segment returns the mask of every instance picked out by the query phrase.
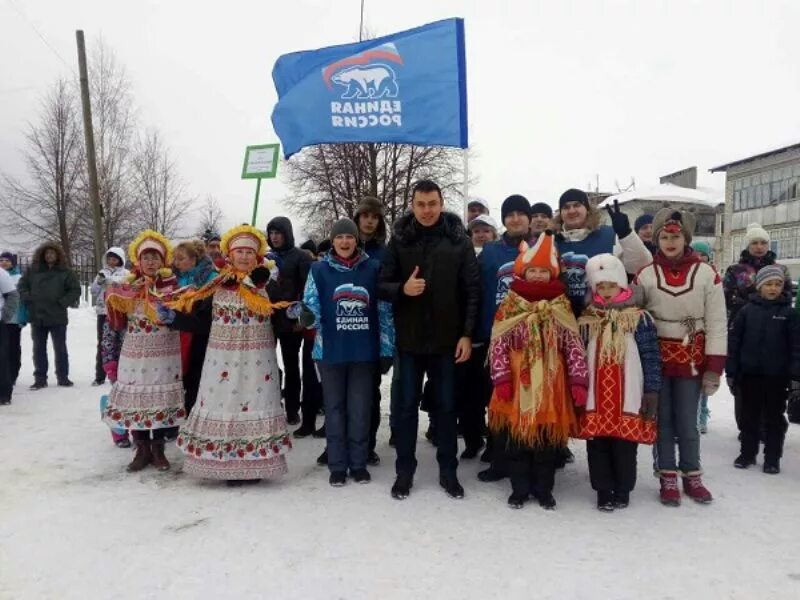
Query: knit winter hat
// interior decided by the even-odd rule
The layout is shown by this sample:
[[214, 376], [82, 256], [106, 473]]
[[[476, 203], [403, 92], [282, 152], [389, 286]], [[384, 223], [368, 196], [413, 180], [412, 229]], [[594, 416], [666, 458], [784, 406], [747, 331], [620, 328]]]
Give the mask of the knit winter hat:
[[621, 289], [628, 289], [628, 280], [626, 271], [622, 262], [612, 254], [607, 253], [596, 255], [589, 259], [586, 265], [586, 279], [593, 292], [595, 292], [598, 284], [602, 282], [608, 282], [617, 284]]
[[524, 241], [520, 243], [519, 248], [520, 252], [514, 263], [514, 274], [523, 279], [527, 268], [536, 267], [544, 268], [550, 270], [551, 278], [555, 279], [560, 274], [560, 265], [553, 235], [550, 230], [546, 230], [538, 238], [535, 244], [531, 247]]
[[504, 200], [501, 209], [501, 220], [504, 222], [506, 218], [510, 213], [515, 211], [525, 213], [530, 219], [531, 213], [531, 206], [528, 200], [524, 196], [515, 194], [508, 197]]
[[634, 230], [637, 234], [641, 228], [647, 225], [652, 224], [654, 219], [653, 215], [643, 214], [636, 219], [634, 223]]
[[754, 241], [763, 241], [769, 244], [770, 240], [770, 234], [757, 223], [752, 223], [747, 226], [745, 237], [745, 247], [747, 247]]
[[785, 277], [785, 273], [782, 267], [778, 265], [770, 265], [762, 268], [757, 272], [755, 280], [756, 288], [757, 290], [768, 281], [776, 279], [784, 281]]
[[552, 220], [553, 216], [553, 210], [551, 206], [543, 202], [537, 202], [532, 205], [530, 213], [532, 215], [539, 214], [543, 214]]
[[692, 213], [683, 211], [669, 206], [658, 211], [655, 216], [653, 221], [654, 239], [657, 243], [661, 230], [665, 230], [671, 233], [682, 233], [686, 241], [687, 245], [691, 243], [696, 221], [695, 217]]
[[359, 235], [358, 228], [354, 221], [348, 218], [339, 218], [332, 226], [330, 234], [330, 240], [333, 241], [338, 235], [350, 235], [358, 239]]
[[710, 259], [712, 254], [711, 246], [706, 242], [702, 241], [691, 242], [691, 248], [696, 252], [704, 255]]
[[[17, 262], [15, 256], [15, 255], [10, 252], [6, 251], [1, 253], [0, 254], [0, 258], [2, 258], [6, 259], [10, 261], [12, 265], [12, 268], [17, 266]], [[124, 257], [123, 259], [123, 265], [124, 263]]]
[[483, 198], [479, 197], [470, 197], [467, 204], [468, 207], [473, 204], [477, 204], [481, 206], [486, 210], [486, 214], [490, 214], [490, 208], [487, 200]]
[[588, 211], [590, 205], [588, 195], [583, 190], [572, 188], [565, 191], [561, 196], [559, 200], [559, 210], [563, 209], [565, 204], [571, 202], [578, 202], [586, 207]]

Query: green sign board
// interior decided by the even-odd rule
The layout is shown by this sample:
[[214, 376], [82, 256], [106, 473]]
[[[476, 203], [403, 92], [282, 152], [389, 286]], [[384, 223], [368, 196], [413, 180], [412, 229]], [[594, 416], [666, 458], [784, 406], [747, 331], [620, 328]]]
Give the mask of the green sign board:
[[274, 178], [276, 175], [280, 148], [280, 144], [268, 144], [264, 145], [247, 146], [242, 173], [242, 179], [251, 179]]

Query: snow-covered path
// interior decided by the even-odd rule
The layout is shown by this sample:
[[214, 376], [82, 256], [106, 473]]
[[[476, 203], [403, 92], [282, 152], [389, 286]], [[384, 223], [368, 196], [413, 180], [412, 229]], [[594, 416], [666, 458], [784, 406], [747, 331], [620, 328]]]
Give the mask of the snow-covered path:
[[556, 477], [557, 512], [549, 513], [532, 504], [517, 512], [507, 509], [508, 483], [482, 484], [476, 478], [478, 462], [463, 463], [459, 472], [468, 496], [462, 501], [451, 500], [439, 489], [433, 448], [422, 438], [419, 443], [420, 466], [411, 498], [401, 503], [389, 498], [394, 451], [387, 446], [388, 429], [383, 426], [378, 450], [384, 463], [373, 471], [372, 485], [329, 488], [326, 469], [315, 465], [323, 440], [297, 440], [286, 478], [236, 490], [219, 483], [196, 481], [180, 474], [181, 460], [174, 446], [167, 450], [175, 469], [165, 475], [149, 470], [131, 476], [123, 470], [131, 454], [112, 445], [107, 427], [99, 421], [99, 389], [91, 387], [94, 351], [94, 314], [86, 308], [72, 311], [68, 333], [74, 388], [27, 392], [31, 377], [29, 330], [24, 331], [23, 369], [12, 406], [0, 407], [0, 597], [12, 599], [75, 598], [464, 598], [800, 598], [800, 427], [790, 428], [781, 476], [770, 477], [757, 470], [737, 471], [731, 464], [738, 451], [730, 396], [723, 390], [712, 399], [711, 431], [702, 440], [707, 484], [717, 499], [708, 507], [686, 501], [679, 509], [660, 506], [648, 448], [640, 449], [638, 486], [629, 509], [605, 515], [595, 510], [582, 443], [572, 443], [577, 459]]

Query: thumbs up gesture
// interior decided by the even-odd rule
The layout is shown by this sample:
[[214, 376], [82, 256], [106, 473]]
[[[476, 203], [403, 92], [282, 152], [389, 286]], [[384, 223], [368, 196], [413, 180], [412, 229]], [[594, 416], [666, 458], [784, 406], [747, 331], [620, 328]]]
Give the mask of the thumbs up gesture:
[[406, 296], [413, 297], [419, 296], [424, 292], [426, 283], [424, 279], [418, 277], [419, 273], [419, 266], [416, 266], [411, 275], [403, 287], [403, 291]]

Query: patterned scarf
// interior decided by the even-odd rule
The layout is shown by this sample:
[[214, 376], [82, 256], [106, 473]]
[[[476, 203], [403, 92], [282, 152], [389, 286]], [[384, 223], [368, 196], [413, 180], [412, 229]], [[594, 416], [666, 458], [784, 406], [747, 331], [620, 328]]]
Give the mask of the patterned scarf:
[[249, 273], [236, 270], [230, 265], [226, 265], [220, 272], [217, 277], [199, 289], [188, 291], [179, 298], [166, 304], [171, 308], [177, 311], [186, 313], [191, 312], [197, 302], [201, 301], [213, 295], [216, 290], [221, 286], [232, 289], [236, 289], [242, 297], [247, 308], [257, 315], [270, 316], [277, 310], [288, 307], [292, 303], [284, 301], [280, 302], [272, 302], [267, 294], [265, 286], [261, 287], [254, 285]]
[[[490, 357], [495, 344], [514, 337], [518, 326], [526, 328], [528, 340], [520, 352], [513, 351], [511, 356], [514, 398], [510, 406], [501, 406], [493, 399], [494, 409], [489, 417], [494, 420], [493, 429], [508, 429], [511, 437], [531, 446], [544, 445], [553, 442], [562, 443], [569, 437], [575, 419], [564, 413], [563, 407], [570, 402], [565, 385], [565, 366], [559, 350], [560, 329], [565, 328], [577, 334], [578, 328], [569, 301], [563, 293], [552, 300], [544, 299], [526, 299], [513, 287], [497, 311], [491, 337]], [[551, 291], [552, 285], [544, 284], [545, 296]]]
[[597, 365], [610, 363], [624, 366], [625, 361], [628, 335], [634, 334], [642, 317], [652, 320], [648, 313], [632, 304], [629, 298], [620, 303], [611, 303], [603, 305], [593, 304], [588, 307], [578, 321], [582, 335], [585, 340], [594, 338], [599, 340], [599, 351], [597, 359]]
[[161, 269], [155, 277], [145, 276], [136, 270], [130, 275], [131, 282], [122, 284], [112, 284], [106, 292], [106, 306], [114, 312], [131, 315], [141, 303], [145, 315], [151, 322], [156, 324], [160, 323], [157, 313], [156, 306], [161, 303], [172, 301], [174, 293], [177, 287], [177, 280], [169, 269]]

